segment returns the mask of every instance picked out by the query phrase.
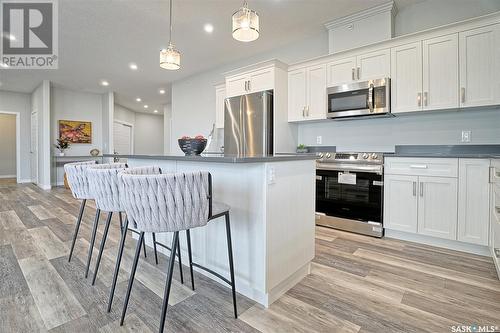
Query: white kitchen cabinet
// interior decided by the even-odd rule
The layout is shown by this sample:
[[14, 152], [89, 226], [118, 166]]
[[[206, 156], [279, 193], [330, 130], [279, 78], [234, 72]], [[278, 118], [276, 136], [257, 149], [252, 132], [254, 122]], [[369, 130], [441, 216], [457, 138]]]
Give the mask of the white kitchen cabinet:
[[368, 53], [357, 56], [357, 80], [363, 80], [378, 79], [388, 77], [390, 77], [391, 68], [390, 67], [390, 49], [385, 49], [372, 52]]
[[399, 113], [417, 111], [422, 110], [422, 44], [419, 40], [419, 42], [398, 46], [391, 49], [391, 101], [392, 113]]
[[497, 24], [459, 33], [460, 80], [460, 106], [468, 107], [500, 104], [500, 24]]
[[460, 159], [459, 165], [458, 216], [458, 240], [481, 245], [488, 245], [489, 213], [489, 204], [490, 186], [489, 182], [490, 164], [489, 159]]
[[327, 64], [327, 68], [328, 86], [335, 86], [343, 83], [347, 83], [356, 80], [356, 68], [357, 64], [356, 61], [356, 57], [350, 57], [352, 58], [341, 59], [330, 62]]
[[226, 78], [226, 96], [229, 97], [238, 96], [243, 95], [247, 93], [248, 76], [246, 75], [238, 75], [240, 76], [229, 77], [231, 78]]
[[418, 184], [418, 233], [425, 235], [449, 239], [456, 239], [457, 217], [457, 178], [431, 177], [420, 176]]
[[234, 76], [226, 77], [226, 96], [231, 97], [238, 96], [250, 93], [262, 91], [272, 89], [274, 88], [274, 68], [270, 67], [259, 69], [246, 73]]
[[384, 179], [384, 226], [390, 229], [414, 233], [417, 233], [417, 194], [418, 176], [397, 175], [386, 175]]
[[451, 34], [422, 41], [423, 57], [423, 90], [422, 101], [424, 110], [452, 109], [459, 107], [459, 102], [458, 59], [458, 34]]
[[288, 121], [293, 122], [298, 121], [326, 119], [326, 64], [321, 64], [314, 66], [293, 70], [288, 73], [288, 106], [289, 112], [288, 117]]
[[226, 88], [225, 84], [220, 84], [222, 85], [218, 85], [215, 87], [216, 97], [216, 103], [215, 107], [216, 111], [216, 118], [215, 125], [216, 123], [216, 128], [224, 128], [224, 120], [225, 104]]

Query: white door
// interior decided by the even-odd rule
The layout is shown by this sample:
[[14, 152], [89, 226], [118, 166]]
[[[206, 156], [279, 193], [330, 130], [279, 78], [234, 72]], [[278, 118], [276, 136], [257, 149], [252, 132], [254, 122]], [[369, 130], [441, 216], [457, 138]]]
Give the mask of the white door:
[[490, 186], [489, 181], [490, 163], [489, 159], [459, 159], [459, 166], [458, 217], [458, 240], [483, 245], [488, 245], [489, 213]]
[[384, 226], [389, 229], [415, 233], [417, 232], [417, 190], [418, 176], [392, 175], [386, 175], [384, 178]]
[[458, 57], [458, 34], [452, 34], [423, 41], [423, 110], [449, 109], [458, 108], [459, 104]]
[[356, 80], [356, 68], [355, 70], [356, 64], [356, 57], [342, 59], [331, 62], [327, 64], [327, 68], [328, 86], [333, 86], [344, 83], [349, 82]]
[[36, 110], [31, 113], [31, 130], [30, 151], [30, 155], [31, 177], [31, 182], [37, 185], [38, 181], [38, 115]]
[[459, 33], [460, 78], [460, 106], [467, 107], [500, 104], [500, 24], [475, 29]]
[[248, 91], [252, 93], [262, 91], [269, 90], [274, 88], [274, 68], [266, 68], [261, 70], [257, 70], [249, 74]]
[[114, 151], [121, 155], [129, 155], [133, 153], [132, 135], [132, 126], [130, 125], [115, 121], [114, 124], [113, 137]]
[[242, 76], [233, 77], [226, 79], [226, 95], [227, 97], [231, 97], [243, 95], [247, 93], [248, 92], [247, 85], [248, 80], [248, 76], [244, 75], [240, 75]]
[[305, 68], [301, 69], [295, 70], [288, 73], [288, 121], [300, 121], [305, 119], [305, 112], [307, 95], [306, 80], [306, 69]]
[[361, 55], [357, 57], [357, 67], [358, 67], [356, 75], [358, 80], [380, 79], [381, 78], [390, 77], [390, 49], [385, 49]]
[[414, 43], [398, 46], [391, 49], [391, 105], [393, 113], [409, 112], [422, 110], [422, 46], [421, 42]]
[[224, 84], [221, 85], [217, 86], [216, 87], [216, 103], [215, 107], [216, 111], [216, 115], [215, 119], [216, 128], [224, 128], [224, 120], [225, 104], [224, 102], [226, 94], [226, 88]]
[[326, 119], [326, 111], [327, 105], [326, 88], [327, 84], [326, 71], [326, 64], [321, 64], [323, 65], [313, 66], [308, 68], [307, 73], [307, 98], [308, 102], [306, 108], [306, 113], [307, 119], [313, 120], [322, 119]]
[[418, 233], [430, 236], [449, 239], [456, 239], [457, 215], [457, 207], [458, 203], [457, 192], [457, 178], [433, 177], [424, 177], [419, 177], [418, 200]]

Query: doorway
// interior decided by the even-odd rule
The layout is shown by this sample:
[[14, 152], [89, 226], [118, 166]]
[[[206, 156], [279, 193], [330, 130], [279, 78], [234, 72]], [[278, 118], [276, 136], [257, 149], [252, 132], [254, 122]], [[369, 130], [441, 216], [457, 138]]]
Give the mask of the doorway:
[[0, 160], [0, 179], [6, 179], [11, 178], [16, 179], [16, 182], [20, 182], [20, 122], [19, 124], [20, 114], [17, 112], [0, 111], [0, 156], [3, 156]]
[[114, 153], [122, 155], [129, 155], [133, 154], [134, 150], [134, 130], [132, 124], [116, 120], [115, 119], [113, 129], [113, 141]]

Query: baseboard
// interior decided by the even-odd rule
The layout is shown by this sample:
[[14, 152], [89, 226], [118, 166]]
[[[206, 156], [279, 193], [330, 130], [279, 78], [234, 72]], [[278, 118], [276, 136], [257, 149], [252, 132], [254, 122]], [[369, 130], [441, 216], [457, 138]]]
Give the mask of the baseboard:
[[286, 279], [273, 288], [268, 292], [268, 299], [267, 304], [264, 305], [268, 308], [273, 302], [277, 300], [289, 290], [292, 288], [311, 272], [311, 263], [309, 262], [303, 266], [290, 276]]
[[32, 183], [32, 180], [30, 179], [21, 179], [17, 182], [20, 183]]
[[15, 173], [14, 175], [0, 175], [0, 179], [15, 178], [16, 178], [16, 177]]
[[49, 190], [53, 187], [51, 185], [41, 184], [37, 184], [37, 186], [44, 190]]
[[471, 244], [453, 240], [444, 239], [428, 236], [393, 230], [385, 229], [385, 237], [392, 238], [424, 244], [453, 250], [458, 251], [470, 253], [489, 257], [491, 254], [489, 248], [486, 246]]
[[500, 281], [500, 259], [498, 258], [496, 258], [496, 256], [494, 252], [494, 248], [492, 247], [491, 246], [490, 250], [493, 261], [496, 269], [497, 275]]

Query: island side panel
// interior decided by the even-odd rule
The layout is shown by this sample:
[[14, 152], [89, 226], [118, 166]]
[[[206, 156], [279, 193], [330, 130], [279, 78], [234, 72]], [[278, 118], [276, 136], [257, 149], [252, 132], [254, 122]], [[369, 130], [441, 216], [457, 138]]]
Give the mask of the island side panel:
[[310, 263], [314, 257], [315, 245], [315, 161], [308, 160], [287, 162], [266, 163], [267, 183], [266, 198], [267, 224], [267, 283], [266, 287], [269, 305], [309, 273]]

